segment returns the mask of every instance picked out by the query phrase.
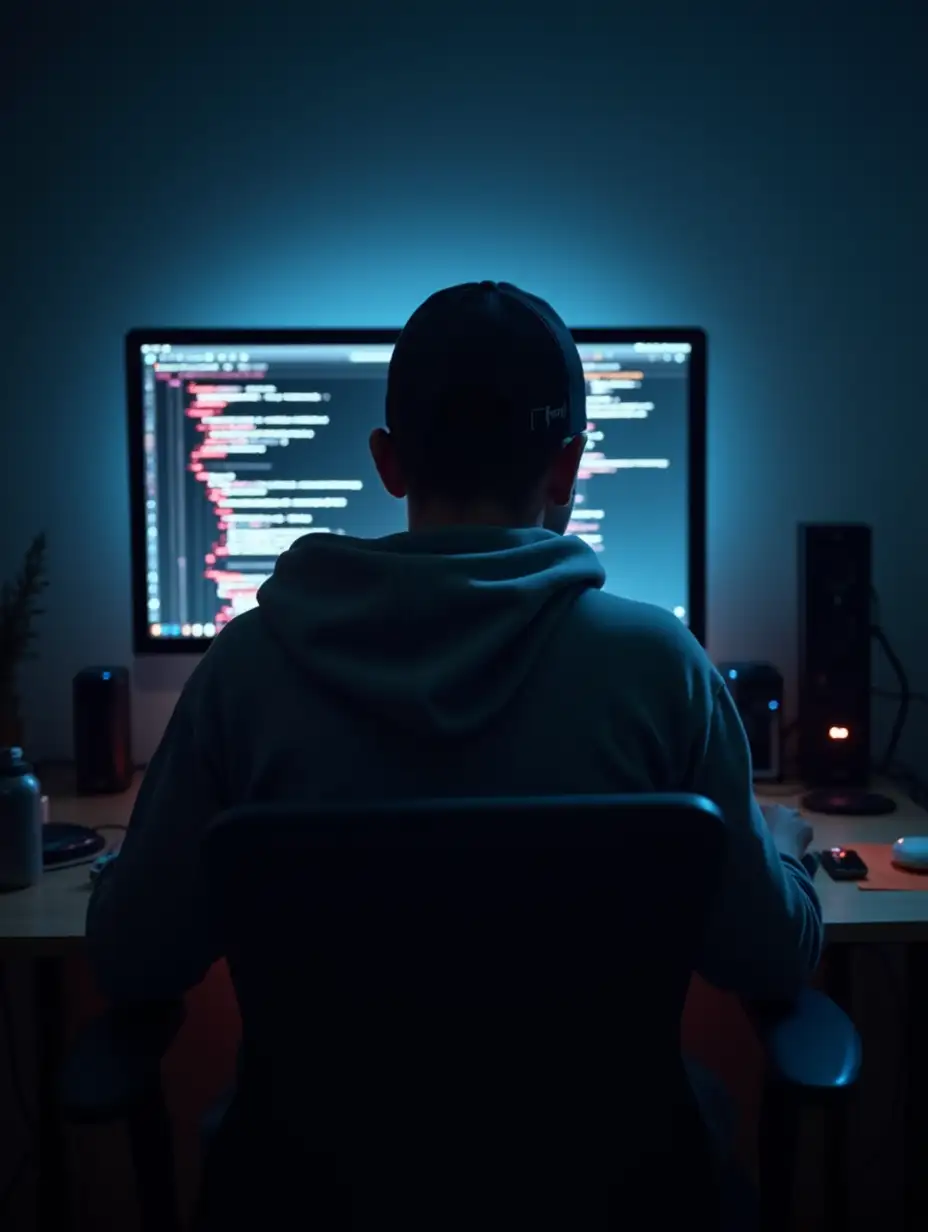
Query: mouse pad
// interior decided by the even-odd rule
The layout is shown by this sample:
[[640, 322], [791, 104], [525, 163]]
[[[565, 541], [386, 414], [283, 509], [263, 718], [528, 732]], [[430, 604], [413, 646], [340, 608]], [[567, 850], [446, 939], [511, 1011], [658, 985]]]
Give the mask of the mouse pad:
[[868, 868], [867, 879], [857, 882], [859, 890], [901, 890], [928, 891], [928, 873], [916, 872], [899, 868], [892, 863], [892, 849], [890, 844], [872, 844], [855, 842], [850, 845], [857, 851]]

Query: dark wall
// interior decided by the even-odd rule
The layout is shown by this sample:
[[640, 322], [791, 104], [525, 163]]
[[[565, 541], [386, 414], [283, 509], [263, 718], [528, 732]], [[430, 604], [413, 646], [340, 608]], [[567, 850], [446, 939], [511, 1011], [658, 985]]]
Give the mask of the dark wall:
[[[656, 5], [486, 5], [310, 3], [64, 5], [48, 8], [30, 2], [5, 18], [3, 243], [0, 575], [7, 575], [37, 528], [50, 532], [53, 577], [37, 663], [26, 676], [30, 744], [37, 755], [65, 755], [70, 749], [69, 687], [73, 671], [90, 661], [130, 661], [129, 561], [120, 337], [132, 324], [395, 325], [436, 286], [469, 278], [508, 278], [546, 295], [573, 324], [702, 324], [711, 338], [710, 645], [715, 657], [766, 655], [790, 669], [795, 659], [794, 522], [804, 518], [872, 521], [884, 620], [918, 687], [928, 686], [923, 630], [928, 566], [925, 259], [924, 86], [918, 74], [926, 33], [914, 1], [893, 0], [861, 20], [833, 3], [770, 6]], [[137, 668], [137, 754], [150, 753], [189, 662]]]

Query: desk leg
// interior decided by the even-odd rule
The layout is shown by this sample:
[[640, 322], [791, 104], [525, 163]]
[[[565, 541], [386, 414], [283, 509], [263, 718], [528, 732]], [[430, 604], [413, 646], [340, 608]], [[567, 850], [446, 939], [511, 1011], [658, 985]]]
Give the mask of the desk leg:
[[35, 1025], [37, 1046], [39, 1169], [37, 1201], [37, 1232], [66, 1232], [71, 1226], [70, 1190], [63, 1120], [60, 1112], [59, 1077], [65, 1053], [64, 959], [58, 956], [45, 956], [36, 960], [35, 979]]
[[925, 1102], [928, 1097], [928, 951], [928, 944], [916, 943], [906, 947], [906, 1056], [907, 1075], [904, 1128], [904, 1194], [905, 1228], [914, 1230], [928, 1227], [928, 1107]]
[[[850, 1169], [847, 1092], [839, 1091], [834, 1099], [827, 1100], [825, 1108], [824, 1177], [824, 1225], [827, 1232], [846, 1232], [850, 1218], [850, 1207], [848, 1187]], [[852, 948], [845, 944], [829, 945], [824, 957], [825, 992], [848, 1014], [853, 1014], [852, 961]]]

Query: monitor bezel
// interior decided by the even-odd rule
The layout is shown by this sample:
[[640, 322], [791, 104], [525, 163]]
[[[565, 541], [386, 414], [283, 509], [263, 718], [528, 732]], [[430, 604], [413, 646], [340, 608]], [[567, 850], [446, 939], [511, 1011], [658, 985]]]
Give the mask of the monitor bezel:
[[[144, 438], [142, 395], [142, 345], [146, 343], [170, 344], [333, 345], [392, 345], [400, 332], [399, 328], [162, 328], [136, 328], [129, 330], [125, 337], [131, 549], [133, 653], [138, 654], [203, 654], [215, 638], [158, 639], [148, 632], [145, 547]], [[690, 345], [688, 432], [688, 627], [700, 643], [706, 646], [707, 419], [707, 337], [704, 329], [693, 327], [571, 327], [576, 343], [686, 343]]]

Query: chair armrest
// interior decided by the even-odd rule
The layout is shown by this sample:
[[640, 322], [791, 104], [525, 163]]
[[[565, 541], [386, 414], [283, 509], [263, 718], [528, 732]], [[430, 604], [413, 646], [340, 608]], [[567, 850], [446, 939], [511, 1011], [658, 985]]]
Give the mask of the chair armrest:
[[770, 1074], [775, 1081], [798, 1088], [832, 1090], [848, 1087], [858, 1079], [861, 1061], [861, 1041], [853, 1022], [837, 1004], [821, 992], [806, 988], [794, 1002], [777, 1004], [750, 1002], [745, 1007], [766, 1053]]
[[64, 1114], [68, 1120], [85, 1123], [103, 1122], [123, 1117], [159, 1087], [161, 1061], [179, 1031], [185, 1016], [184, 1001], [175, 1001], [121, 1006], [109, 1010], [78, 1033], [60, 1074], [60, 1095]]

